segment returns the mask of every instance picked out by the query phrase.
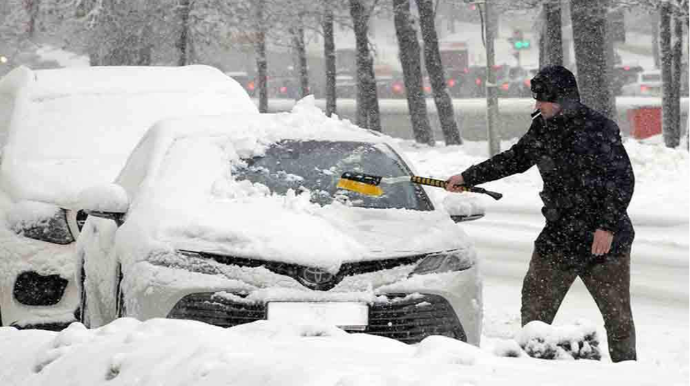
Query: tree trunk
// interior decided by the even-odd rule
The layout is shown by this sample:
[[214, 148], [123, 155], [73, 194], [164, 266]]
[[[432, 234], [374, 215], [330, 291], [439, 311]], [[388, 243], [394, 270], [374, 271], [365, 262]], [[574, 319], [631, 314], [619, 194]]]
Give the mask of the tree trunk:
[[679, 143], [679, 133], [675, 132], [673, 112], [673, 85], [672, 87], [673, 77], [672, 71], [673, 63], [673, 55], [671, 47], [671, 23], [672, 9], [669, 3], [665, 2], [661, 5], [660, 14], [660, 33], [659, 35], [661, 55], [662, 91], [662, 128], [665, 145], [671, 148], [675, 148]]
[[426, 67], [429, 77], [440, 122], [446, 145], [458, 145], [463, 143], [456, 123], [452, 101], [447, 91], [444, 71], [440, 55], [437, 36], [434, 23], [434, 8], [432, 0], [416, 0], [417, 5], [420, 17], [420, 23], [424, 45], [424, 54]]
[[394, 20], [399, 50], [399, 56], [402, 68], [407, 101], [414, 137], [417, 142], [434, 146], [434, 140], [428, 117], [426, 102], [424, 97], [419, 43], [417, 39], [417, 34], [410, 10], [410, 0], [393, 0], [394, 10]]
[[325, 89], [326, 99], [326, 115], [329, 117], [337, 112], [336, 103], [336, 90], [335, 86], [336, 76], [336, 58], [334, 36], [334, 25], [332, 8], [328, 7], [325, 14], [323, 26], [324, 40], [325, 73], [326, 75]]
[[655, 11], [651, 16], [652, 30], [652, 49], [654, 64], [654, 68], [660, 68], [661, 63], [660, 59], [659, 28], [659, 22], [660, 24], [659, 16], [659, 12]]
[[301, 25], [300, 27], [292, 29], [293, 41], [293, 46], [295, 51], [298, 71], [298, 83], [300, 87], [300, 98], [306, 97], [309, 93], [309, 83], [307, 61], [304, 36], [304, 29]]
[[29, 16], [29, 21], [27, 27], [27, 33], [30, 39], [35, 38], [38, 23], [40, 8], [40, 0], [24, 0], [24, 4], [27, 12]]
[[582, 102], [592, 108], [615, 120], [613, 108], [615, 102], [610, 89], [610, 80], [607, 76], [606, 42], [606, 12], [609, 2], [608, 0], [595, 1], [583, 0], [571, 0], [571, 15], [577, 70], [577, 76]]
[[268, 113], [267, 68], [266, 45], [264, 25], [264, 12], [265, 0], [258, 0], [253, 4], [255, 8], [255, 20], [256, 26], [255, 30], [256, 36], [255, 42], [257, 70], [257, 78], [259, 97], [259, 111], [262, 113]]
[[539, 34], [538, 47], [539, 51], [538, 54], [538, 64], [540, 69], [544, 67], [547, 63], [548, 58], [548, 54], [546, 52], [547, 48], [546, 27], [545, 25], [540, 28]]
[[562, 34], [561, 11], [561, 0], [546, 0], [544, 4], [544, 8], [546, 31], [546, 55], [545, 62], [550, 65], [563, 65], [563, 49]]
[[180, 0], [178, 13], [179, 12], [181, 23], [181, 30], [177, 46], [179, 53], [178, 66], [185, 66], [188, 62], [187, 48], [188, 50], [189, 29], [190, 1], [190, 0]]
[[[615, 121], [617, 121], [616, 92], [614, 86], [613, 77], [615, 65], [614, 33], [612, 28], [613, 24], [611, 23], [612, 17], [606, 17], [605, 44], [606, 65], [605, 70], [605, 76], [609, 81], [608, 87], [609, 87], [611, 98], [609, 108], [609, 118]], [[625, 34], [624, 29], [616, 32]], [[605, 9], [606, 14], [608, 15], [608, 9]], [[620, 17], [622, 17], [621, 13]]]
[[373, 69], [373, 59], [370, 54], [368, 36], [368, 23], [369, 15], [366, 10], [362, 0], [350, 0], [350, 13], [353, 20], [354, 30], [356, 41], [357, 90], [357, 125], [366, 128], [377, 131], [381, 131], [380, 118], [377, 94], [375, 75]]
[[[688, 116], [688, 120], [686, 121], [685, 128], [685, 135], [686, 135], [688, 151], [690, 151], [690, 125], [687, 124], [687, 122], [690, 122], [690, 116]], [[690, 89], [690, 72], [687, 67], [685, 70], [689, 72], [685, 80], [686, 84], [684, 85]], [[690, 66], [690, 36], [688, 36], [688, 61], [686, 66]], [[686, 19], [688, 30], [690, 32], [690, 18]], [[689, 7], [688, 7], [687, 2], [685, 10], [687, 13]]]
[[673, 53], [672, 70], [672, 74], [673, 80], [671, 84], [672, 86], [672, 97], [671, 101], [672, 109], [672, 130], [678, 138], [678, 143], [680, 143], [681, 131], [681, 118], [680, 95], [680, 88], [682, 80], [682, 62], [683, 40], [683, 20], [676, 9], [673, 19], [674, 29], [673, 34], [675, 38], [672, 49]]
[[496, 130], [499, 120], [499, 116], [496, 72], [494, 68], [495, 60], [494, 42], [496, 29], [491, 24], [494, 19], [491, 15], [495, 13], [492, 2], [485, 2], [484, 7], [485, 20], [487, 20], [484, 30], [486, 43], [486, 73], [487, 75], [485, 83], [487, 109], [486, 113], [487, 121], [487, 134], [489, 155], [494, 156], [500, 152], [500, 141]]

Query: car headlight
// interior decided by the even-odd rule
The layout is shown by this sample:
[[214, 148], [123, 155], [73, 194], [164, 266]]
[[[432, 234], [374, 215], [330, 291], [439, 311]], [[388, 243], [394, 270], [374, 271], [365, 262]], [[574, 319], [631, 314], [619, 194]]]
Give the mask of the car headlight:
[[474, 264], [474, 260], [471, 255], [463, 251], [450, 251], [431, 255], [420, 261], [410, 275], [423, 274], [439, 273], [461, 271], [471, 268]]
[[21, 304], [33, 306], [43, 306], [54, 305], [60, 302], [69, 281], [55, 274], [51, 275], [42, 275], [34, 271], [27, 271], [20, 274], [16, 279], [13, 291], [15, 299]]
[[29, 201], [23, 201], [14, 205], [7, 215], [8, 224], [10, 228], [16, 233], [32, 239], [63, 245], [69, 244], [75, 241], [68, 224], [66, 210], [51, 204]]

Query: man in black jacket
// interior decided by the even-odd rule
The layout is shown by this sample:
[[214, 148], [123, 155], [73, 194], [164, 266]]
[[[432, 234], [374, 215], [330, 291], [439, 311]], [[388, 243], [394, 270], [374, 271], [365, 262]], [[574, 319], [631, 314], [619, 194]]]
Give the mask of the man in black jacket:
[[595, 301], [603, 317], [612, 361], [636, 360], [635, 330], [630, 303], [630, 253], [634, 235], [633, 226], [627, 214], [627, 208], [634, 190], [634, 174], [616, 124], [599, 113], [582, 104], [574, 75], [563, 66], [546, 66], [531, 81], [531, 87], [536, 103], [532, 125], [526, 134], [511, 148], [448, 179], [448, 191], [462, 191], [461, 185], [472, 186], [524, 172], [536, 164], [543, 181], [543, 190], [540, 194], [544, 204], [542, 212], [546, 220], [545, 226], [535, 242], [535, 248], [523, 283], [521, 316], [522, 326], [535, 319], [551, 324], [563, 299], [576, 277], [580, 277]]

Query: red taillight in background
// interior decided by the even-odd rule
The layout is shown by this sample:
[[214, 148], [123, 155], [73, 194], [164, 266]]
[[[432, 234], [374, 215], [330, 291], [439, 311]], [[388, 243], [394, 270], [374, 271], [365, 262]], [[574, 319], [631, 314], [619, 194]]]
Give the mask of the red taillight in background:
[[509, 90], [510, 85], [508, 84], [510, 83], [504, 83], [501, 85], [501, 89], [505, 91]]
[[531, 84], [529, 79], [525, 79], [523, 83], [524, 83], [525, 86], [529, 88], [530, 86], [531, 88]]
[[447, 83], [448, 85], [448, 87], [454, 87], [456, 83], [455, 79], [449, 79]]
[[478, 86], [482, 84], [482, 82], [481, 78], [476, 78], [475, 82]]
[[424, 86], [424, 91], [427, 93], [431, 93], [431, 87], [429, 86]]
[[641, 85], [640, 87], [640, 91], [643, 93], [645, 93], [649, 92], [649, 87], [645, 85]]
[[285, 94], [287, 92], [287, 88], [286, 86], [282, 86], [281, 88], [280, 86], [280, 90], [279, 88], [280, 93]]
[[630, 67], [629, 66], [625, 66], [622, 68], [626, 71], [629, 71], [630, 69]]
[[464, 70], [463, 70], [465, 74], [468, 74], [469, 73], [469, 69], [468, 68], [464, 68]]
[[248, 88], [251, 92], [252, 91], [255, 89], [255, 85], [253, 81], [250, 81], [247, 85], [247, 90]]
[[401, 93], [403, 90], [403, 86], [399, 83], [394, 83], [392, 87], [393, 92], [396, 93]]

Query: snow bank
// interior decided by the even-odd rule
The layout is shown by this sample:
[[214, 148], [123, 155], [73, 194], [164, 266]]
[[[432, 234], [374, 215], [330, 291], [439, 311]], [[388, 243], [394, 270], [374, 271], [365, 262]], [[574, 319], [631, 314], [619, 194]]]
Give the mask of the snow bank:
[[544, 359], [592, 359], [599, 360], [601, 356], [596, 328], [593, 324], [585, 321], [578, 322], [572, 325], [553, 326], [539, 321], [534, 321], [525, 325], [515, 338], [520, 346], [529, 356]]
[[407, 345], [390, 339], [362, 334], [348, 334], [329, 325], [298, 325], [261, 321], [228, 329], [224, 329], [192, 321], [154, 319], [144, 322], [124, 317], [102, 328], [88, 330], [76, 322], [60, 333], [41, 331], [18, 331], [12, 328], [0, 328], [0, 347], [12, 347], [12, 355], [0, 355], [0, 384], [22, 386], [45, 385], [57, 386], [140, 385], [185, 385], [208, 386], [225, 385], [303, 386], [384, 385], [396, 386], [447, 385], [583, 385], [625, 384], [630, 385], [682, 384], [662, 368], [633, 363], [612, 365], [595, 361], [546, 361], [529, 358], [500, 358], [484, 350], [445, 337], [431, 336], [417, 345]]

